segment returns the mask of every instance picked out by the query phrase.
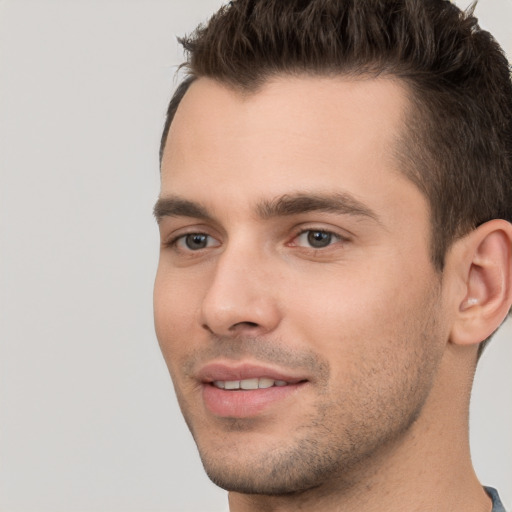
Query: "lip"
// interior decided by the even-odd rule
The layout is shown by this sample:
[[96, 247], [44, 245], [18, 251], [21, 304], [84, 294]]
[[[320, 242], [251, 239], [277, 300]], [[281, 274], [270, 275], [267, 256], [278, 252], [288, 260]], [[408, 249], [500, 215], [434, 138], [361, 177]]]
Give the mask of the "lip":
[[[286, 372], [260, 365], [241, 363], [234, 365], [216, 362], [205, 365], [198, 373], [198, 378], [201, 382], [203, 403], [208, 411], [216, 417], [227, 418], [251, 418], [281, 405], [285, 400], [289, 400], [308, 383], [308, 379]], [[274, 386], [269, 388], [252, 390], [228, 390], [220, 389], [213, 385], [213, 381], [236, 381], [253, 378], [267, 378], [286, 381], [289, 385], [278, 387]]]
[[269, 378], [275, 380], [280, 380], [295, 384], [301, 381], [308, 380], [306, 377], [294, 375], [290, 373], [271, 368], [263, 365], [258, 365], [247, 363], [241, 363], [233, 365], [224, 363], [217, 362], [208, 364], [201, 368], [197, 376], [200, 381], [204, 383], [210, 383], [216, 381], [232, 381], [256, 378]]

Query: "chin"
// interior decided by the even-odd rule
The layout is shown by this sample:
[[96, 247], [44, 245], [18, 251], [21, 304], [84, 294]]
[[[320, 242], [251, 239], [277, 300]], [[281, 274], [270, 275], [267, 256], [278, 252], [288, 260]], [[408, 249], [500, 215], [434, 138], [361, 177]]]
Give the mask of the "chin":
[[299, 467], [285, 469], [281, 467], [279, 469], [280, 474], [277, 474], [277, 468], [269, 468], [265, 471], [257, 470], [247, 471], [247, 469], [241, 470], [240, 465], [229, 467], [225, 466], [221, 467], [215, 464], [204, 463], [205, 470], [211, 481], [218, 486], [230, 492], [252, 495], [282, 496], [287, 495], [300, 494], [316, 487], [323, 483], [321, 475], [311, 475], [299, 474], [301, 463], [296, 461], [294, 465]]
[[[271, 444], [257, 441], [258, 436], [253, 436], [252, 440], [214, 447], [210, 444], [204, 448], [199, 441], [198, 446], [204, 469], [213, 483], [227, 491], [252, 495], [283, 496], [303, 493], [321, 486], [329, 485], [330, 481], [337, 481], [337, 487], [343, 486], [344, 479], [349, 484], [351, 471], [360, 460], [359, 450], [344, 452], [342, 448], [332, 450], [320, 441], [309, 436], [303, 438], [290, 436], [276, 445], [275, 441]], [[287, 447], [286, 442], [290, 443]]]
[[338, 490], [351, 488], [365, 470], [369, 461], [401, 441], [417, 419], [422, 407], [422, 401], [407, 411], [397, 411], [386, 421], [380, 416], [369, 422], [370, 414], [368, 410], [357, 422], [347, 421], [343, 414], [331, 416], [336, 407], [333, 403], [328, 407], [321, 407], [313, 417], [308, 416], [308, 420], [285, 431], [280, 428], [279, 433], [271, 429], [263, 433], [265, 422], [263, 418], [256, 418], [251, 421], [235, 420], [223, 422], [223, 429], [204, 428], [204, 423], [200, 426], [194, 422], [192, 430], [205, 471], [214, 484], [228, 491], [252, 495], [281, 496], [300, 494], [322, 487], [326, 491], [334, 485]]

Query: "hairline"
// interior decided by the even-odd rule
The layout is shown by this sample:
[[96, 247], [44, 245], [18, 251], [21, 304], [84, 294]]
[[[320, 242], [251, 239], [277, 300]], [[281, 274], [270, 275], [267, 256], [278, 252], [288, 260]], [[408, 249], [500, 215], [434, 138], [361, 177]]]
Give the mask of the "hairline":
[[[258, 93], [262, 87], [274, 78], [279, 76], [314, 77], [322, 78], [329, 77], [343, 77], [354, 80], [375, 79], [382, 77], [392, 80], [400, 86], [404, 92], [406, 103], [404, 114], [392, 155], [398, 165], [397, 170], [416, 187], [425, 198], [429, 216], [430, 232], [428, 243], [428, 248], [433, 269], [441, 280], [443, 279], [444, 259], [448, 250], [454, 242], [472, 229], [467, 226], [461, 230], [446, 244], [440, 247], [435, 232], [439, 227], [436, 222], [433, 202], [426, 178], [422, 178], [422, 174], [429, 171], [425, 168], [435, 165], [435, 159], [429, 150], [421, 147], [421, 141], [425, 139], [425, 123], [418, 123], [416, 118], [412, 114], [412, 109], [417, 109], [419, 116], [425, 121], [430, 117], [419, 91], [415, 90], [415, 81], [390, 70], [372, 71], [356, 70], [331, 72], [305, 71], [292, 73], [284, 71], [271, 73], [267, 73], [263, 78], [250, 86], [205, 75], [195, 75], [190, 72], [179, 85], [171, 99], [162, 136], [160, 147], [160, 171], [170, 128], [180, 104], [192, 84], [202, 78], [207, 78], [233, 91], [249, 95]], [[477, 357], [478, 361], [493, 335], [496, 331], [480, 343]], [[418, 162], [418, 156], [421, 156], [421, 163]], [[508, 314], [512, 315], [512, 308]]]
[[[160, 169], [171, 125], [182, 101], [193, 83], [203, 78], [211, 80], [237, 93], [250, 96], [258, 93], [266, 85], [276, 78], [281, 77], [342, 78], [355, 81], [376, 79], [380, 78], [393, 81], [404, 91], [405, 104], [404, 115], [395, 144], [392, 156], [397, 163], [400, 174], [413, 183], [426, 199], [427, 203], [431, 229], [429, 244], [432, 262], [436, 270], [441, 272], [443, 268], [436, 250], [435, 241], [435, 224], [433, 213], [432, 204], [425, 181], [421, 176], [423, 170], [421, 165], [411, 162], [421, 151], [424, 161], [427, 151], [420, 148], [414, 141], [415, 137], [425, 138], [425, 134], [418, 134], [418, 129], [413, 126], [412, 108], [417, 108], [422, 117], [427, 115], [422, 106], [421, 98], [408, 79], [395, 72], [380, 69], [376, 66], [368, 66], [362, 69], [356, 70], [329, 72], [320, 72], [313, 70], [305, 70], [294, 72], [287, 71], [271, 72], [266, 73], [260, 80], [250, 84], [237, 83], [205, 75], [197, 75], [190, 73], [179, 85], [172, 98], [162, 137], [160, 148]], [[427, 154], [426, 161], [431, 160], [431, 155]]]

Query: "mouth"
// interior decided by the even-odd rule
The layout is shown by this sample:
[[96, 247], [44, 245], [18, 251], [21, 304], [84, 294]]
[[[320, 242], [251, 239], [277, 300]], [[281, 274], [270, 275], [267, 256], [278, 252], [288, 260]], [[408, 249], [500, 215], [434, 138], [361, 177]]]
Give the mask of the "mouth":
[[275, 380], [271, 378], [261, 377], [263, 378], [254, 378], [239, 380], [231, 380], [225, 381], [221, 380], [213, 381], [212, 385], [219, 389], [231, 391], [236, 390], [246, 390], [267, 389], [273, 387], [283, 387], [293, 384], [284, 380]]
[[223, 364], [209, 364], [198, 373], [202, 388], [202, 399], [207, 410], [215, 416], [225, 418], [245, 418], [254, 417], [264, 412], [269, 412], [283, 405], [285, 401], [293, 401], [295, 395], [309, 382], [307, 378], [294, 376], [269, 368], [244, 364], [235, 366]]

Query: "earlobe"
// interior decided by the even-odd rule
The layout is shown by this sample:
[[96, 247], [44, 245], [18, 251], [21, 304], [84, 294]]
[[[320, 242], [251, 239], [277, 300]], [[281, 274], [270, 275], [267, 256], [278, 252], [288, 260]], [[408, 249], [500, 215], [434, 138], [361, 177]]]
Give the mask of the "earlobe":
[[506, 317], [512, 303], [512, 224], [500, 219], [495, 219], [480, 226], [464, 238], [464, 245], [465, 249], [458, 262], [460, 266], [460, 275], [464, 281], [463, 286], [464, 293], [462, 298], [459, 302], [450, 338], [453, 343], [461, 345], [475, 345], [486, 339], [496, 330]]

